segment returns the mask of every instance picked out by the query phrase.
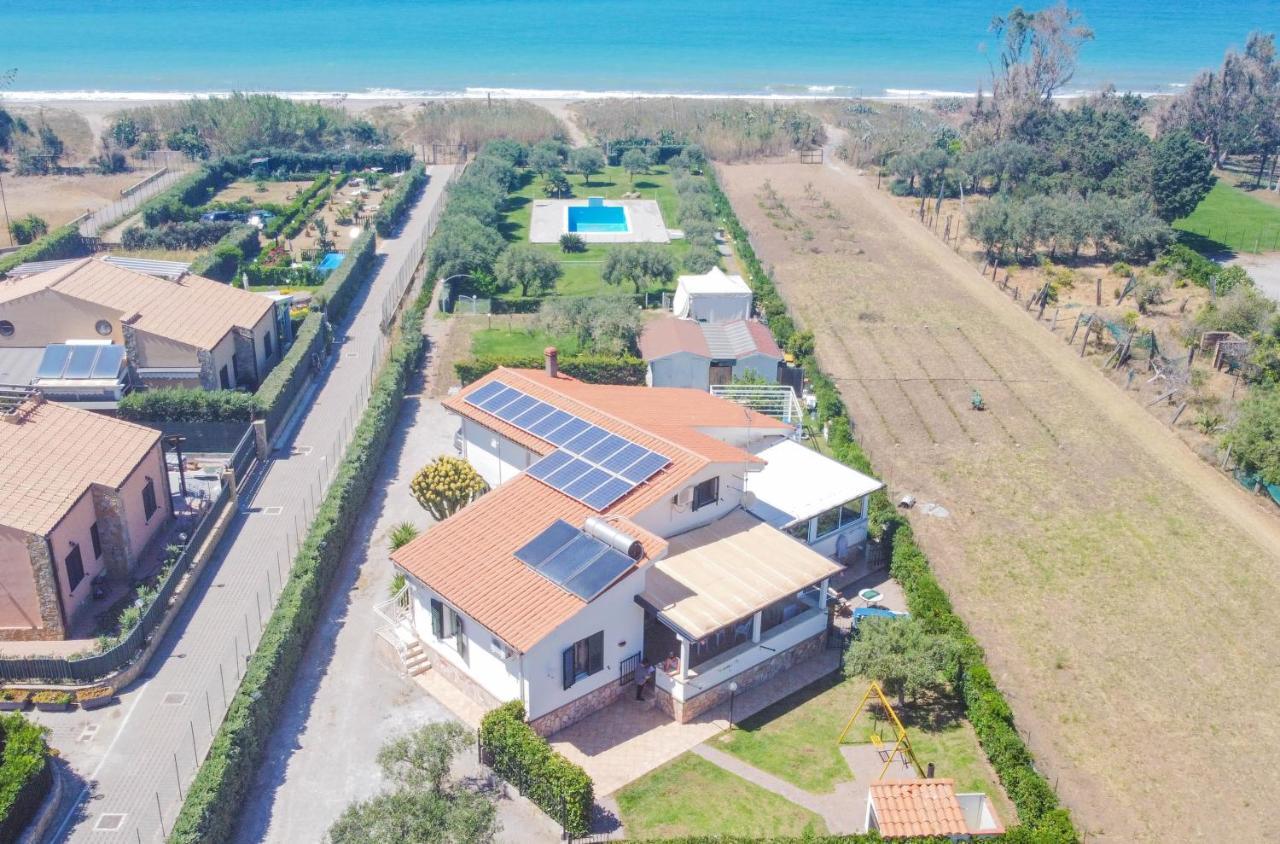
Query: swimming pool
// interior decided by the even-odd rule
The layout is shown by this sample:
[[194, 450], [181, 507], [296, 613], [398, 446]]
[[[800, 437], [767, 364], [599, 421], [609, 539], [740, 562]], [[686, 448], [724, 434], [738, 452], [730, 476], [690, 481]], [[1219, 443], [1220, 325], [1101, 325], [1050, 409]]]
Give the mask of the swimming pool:
[[341, 264], [344, 258], [344, 253], [331, 252], [326, 254], [317, 266], [317, 270], [323, 273], [327, 273], [338, 268]]
[[584, 206], [568, 206], [567, 231], [573, 233], [625, 233], [630, 231], [625, 208], [621, 206], [607, 206], [600, 204], [591, 204]]

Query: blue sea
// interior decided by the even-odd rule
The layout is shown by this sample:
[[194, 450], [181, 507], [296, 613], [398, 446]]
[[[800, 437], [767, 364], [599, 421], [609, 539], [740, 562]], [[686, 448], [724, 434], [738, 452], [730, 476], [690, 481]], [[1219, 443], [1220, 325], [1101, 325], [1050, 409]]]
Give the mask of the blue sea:
[[[170, 95], [240, 90], [315, 95], [345, 93], [354, 97], [509, 94], [552, 97], [596, 93], [654, 93], [778, 96], [914, 96], [989, 89], [989, 61], [996, 51], [987, 24], [1015, 3], [976, 0], [871, 2], [824, 0], [634, 0], [628, 3], [581, 0], [44, 0], [30, 3], [3, 0], [0, 70], [18, 69], [4, 96], [13, 99]], [[1181, 2], [1177, 0], [1073, 0], [1097, 36], [1084, 47], [1071, 91], [1095, 90], [1109, 83], [1123, 90], [1150, 93], [1174, 92], [1202, 69], [1217, 65], [1226, 47], [1242, 45], [1251, 29], [1276, 29], [1280, 21], [1279, 0]]]

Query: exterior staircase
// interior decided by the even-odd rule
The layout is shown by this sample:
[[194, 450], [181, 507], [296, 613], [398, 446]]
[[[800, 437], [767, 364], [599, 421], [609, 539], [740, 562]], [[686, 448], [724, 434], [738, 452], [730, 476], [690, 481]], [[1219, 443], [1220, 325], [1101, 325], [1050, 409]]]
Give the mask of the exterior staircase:
[[412, 623], [411, 602], [407, 585], [389, 600], [375, 605], [374, 612], [384, 624], [378, 628], [377, 634], [394, 648], [399, 658], [402, 676], [416, 676], [428, 670], [431, 666], [430, 656], [416, 633]]

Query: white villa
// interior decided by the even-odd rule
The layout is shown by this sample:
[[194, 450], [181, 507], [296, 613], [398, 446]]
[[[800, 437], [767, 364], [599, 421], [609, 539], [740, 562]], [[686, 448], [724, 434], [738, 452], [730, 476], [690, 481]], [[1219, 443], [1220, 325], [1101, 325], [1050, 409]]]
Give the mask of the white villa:
[[824, 646], [828, 625], [828, 580], [844, 571], [836, 551], [851, 556], [866, 542], [866, 498], [882, 484], [793, 443], [794, 427], [706, 393], [678, 389], [592, 385], [561, 375], [549, 349], [546, 371], [499, 369], [446, 400], [446, 407], [461, 418], [462, 451], [493, 490], [391, 555], [408, 581], [391, 628], [407, 661], [420, 654], [474, 700], [487, 707], [519, 698], [534, 729], [547, 736], [622, 697], [642, 656], [656, 665], [657, 706], [677, 721], [688, 721], [728, 696], [731, 680], [741, 688], [774, 676]]

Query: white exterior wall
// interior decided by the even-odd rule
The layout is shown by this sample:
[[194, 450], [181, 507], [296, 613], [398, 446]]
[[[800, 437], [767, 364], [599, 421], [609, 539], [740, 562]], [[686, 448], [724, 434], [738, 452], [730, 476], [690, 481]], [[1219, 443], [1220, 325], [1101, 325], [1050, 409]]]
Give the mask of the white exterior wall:
[[706, 391], [709, 387], [709, 359], [689, 352], [679, 352], [649, 362], [649, 370], [651, 377], [649, 386], [660, 387], [676, 387], [691, 388]]
[[711, 464], [689, 481], [688, 486], [695, 486], [710, 478], [719, 476], [719, 501], [694, 510], [691, 497], [688, 504], [678, 506], [673, 503], [674, 492], [631, 518], [639, 525], [664, 539], [710, 523], [726, 515], [740, 505], [743, 487], [742, 474], [743, 467], [739, 464]]
[[495, 487], [515, 477], [539, 458], [535, 453], [474, 421], [463, 417], [462, 426], [463, 457], [473, 466], [490, 487]]
[[[625, 658], [643, 650], [644, 611], [633, 599], [644, 589], [644, 570], [633, 572], [585, 606], [581, 611], [535, 645], [524, 657], [524, 669], [528, 691], [527, 706], [530, 720], [540, 717], [588, 693], [619, 680], [619, 666]], [[603, 630], [603, 666], [601, 670], [577, 682], [567, 690], [563, 688], [563, 651], [578, 641]]]
[[464, 619], [464, 631], [468, 641], [466, 661], [457, 653], [449, 625], [448, 613], [445, 614], [444, 639], [438, 639], [433, 635], [430, 603], [432, 599], [440, 600], [447, 607], [456, 611], [448, 602], [428, 587], [410, 577], [412, 601], [412, 622], [419, 638], [433, 647], [441, 657], [447, 659], [500, 701], [509, 701], [521, 698], [520, 669], [520, 658], [518, 653], [506, 661], [491, 651], [491, 632], [478, 622], [464, 613], [457, 613]]

